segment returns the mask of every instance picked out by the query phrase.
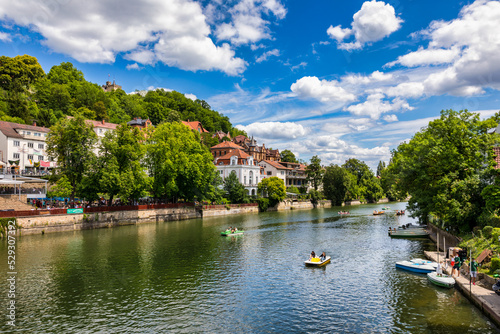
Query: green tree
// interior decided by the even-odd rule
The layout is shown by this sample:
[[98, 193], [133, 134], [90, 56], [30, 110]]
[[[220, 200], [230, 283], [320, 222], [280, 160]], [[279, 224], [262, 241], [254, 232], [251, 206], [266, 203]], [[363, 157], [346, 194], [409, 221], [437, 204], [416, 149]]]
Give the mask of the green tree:
[[273, 176], [273, 177], [263, 179], [258, 185], [258, 192], [261, 194], [266, 194], [269, 199], [270, 206], [274, 206], [286, 198], [286, 187], [283, 180], [277, 177]]
[[27, 55], [17, 56], [12, 58], [4, 56], [0, 56], [0, 88], [1, 88], [7, 91], [22, 92], [26, 92], [31, 86], [44, 77], [45, 73], [35, 57]]
[[147, 144], [147, 154], [146, 158], [149, 174], [152, 178], [152, 191], [156, 198], [164, 198], [172, 201], [176, 201], [180, 198], [190, 201], [196, 199], [201, 201], [207, 197], [205, 191], [207, 184], [212, 183], [214, 166], [212, 162], [213, 158], [211, 153], [201, 144], [199, 135], [180, 123], [162, 123], [157, 127], [149, 138]]
[[245, 197], [245, 187], [240, 182], [235, 172], [233, 170], [229, 175], [229, 176], [224, 179], [224, 190], [228, 199], [229, 199], [231, 203], [242, 203]]
[[60, 197], [65, 198], [70, 197], [72, 192], [73, 188], [67, 177], [64, 174], [56, 183], [51, 189], [49, 193], [49, 197]]
[[393, 169], [397, 172], [402, 188], [410, 194], [409, 208], [414, 216], [425, 222], [431, 214], [435, 216], [445, 225], [458, 230], [470, 231], [476, 224], [476, 219], [480, 214], [485, 204], [481, 193], [485, 186], [492, 183], [491, 179], [494, 163], [492, 146], [495, 136], [489, 135], [487, 131], [496, 124], [492, 119], [483, 121], [479, 120], [479, 115], [464, 111], [457, 112], [452, 110], [441, 111], [441, 117], [429, 123], [428, 127], [415, 134], [410, 142], [401, 144], [393, 154], [396, 158]]
[[323, 192], [326, 198], [331, 201], [333, 205], [340, 206], [345, 201], [347, 194], [348, 190], [350, 187], [351, 178], [349, 173], [346, 169], [341, 167], [337, 165], [332, 165], [327, 167], [323, 178]]
[[113, 199], [116, 195], [124, 202], [128, 202], [139, 199], [145, 193], [147, 185], [147, 176], [141, 163], [145, 155], [145, 148], [143, 144], [144, 136], [138, 128], [132, 128], [125, 124], [117, 127], [115, 131], [109, 131], [102, 140], [100, 146], [99, 166], [101, 166], [100, 179], [101, 191], [108, 194], [109, 198], [109, 204], [111, 205]]
[[383, 190], [380, 184], [380, 180], [376, 177], [374, 175], [371, 179], [367, 179], [364, 184], [365, 184], [366, 190], [365, 199], [369, 202], [378, 202], [382, 197], [383, 199], [384, 194]]
[[95, 156], [93, 150], [97, 137], [91, 125], [86, 125], [84, 118], [78, 114], [73, 118], [63, 119], [51, 128], [46, 141], [47, 145], [46, 150], [49, 156], [55, 158], [57, 165], [57, 169], [58, 173], [67, 178], [72, 188], [70, 199], [74, 199], [77, 187], [80, 183], [85, 172], [86, 162]]
[[341, 166], [344, 168], [351, 174], [355, 176], [357, 182], [351, 184], [352, 187], [357, 187], [358, 195], [360, 199], [370, 199], [377, 196], [369, 192], [379, 188], [373, 188], [372, 180], [374, 175], [370, 168], [364, 162], [354, 158], [350, 158]]
[[321, 166], [321, 159], [317, 156], [313, 156], [311, 159], [310, 164], [306, 166], [305, 172], [307, 176], [307, 181], [310, 182], [315, 190], [318, 190], [318, 188], [322, 183], [323, 174], [323, 170]]
[[386, 166], [385, 162], [381, 161], [379, 161], [379, 163], [377, 167], [376, 176], [379, 177], [381, 176], [382, 172], [386, 167]]
[[281, 159], [281, 161], [286, 162], [294, 163], [298, 163], [298, 162], [294, 154], [294, 153], [289, 150], [285, 149], [286, 150], [281, 151], [280, 155]]

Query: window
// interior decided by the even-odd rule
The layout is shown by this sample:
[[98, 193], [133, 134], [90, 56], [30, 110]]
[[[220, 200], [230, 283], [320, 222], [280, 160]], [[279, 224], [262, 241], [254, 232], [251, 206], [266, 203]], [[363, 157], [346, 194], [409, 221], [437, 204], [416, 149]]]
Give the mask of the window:
[[28, 158], [29, 160], [33, 160], [33, 155], [32, 154], [28, 154]]
[[27, 130], [26, 135], [31, 135], [31, 133], [32, 132], [28, 131]]
[[44, 161], [43, 156], [38, 156], [38, 161], [43, 161], [43, 159]]
[[34, 146], [35, 145], [31, 142], [32, 143], [28, 143], [28, 148], [33, 148]]
[[103, 131], [104, 130], [100, 128], [99, 131], [99, 133], [102, 133]]
[[254, 172], [250, 171], [249, 176], [249, 183], [251, 186], [253, 178], [253, 173]]
[[35, 136], [41, 137], [41, 133], [34, 133]]
[[281, 171], [281, 175], [284, 175], [285, 174], [284, 171]]
[[244, 176], [244, 180], [243, 184], [246, 184], [246, 176]]
[[20, 156], [19, 153], [14, 153], [13, 156], [14, 159], [19, 159]]
[[14, 141], [13, 144], [15, 146], [20, 146], [20, 142], [18, 141]]
[[38, 144], [38, 148], [40, 149], [44, 149], [44, 144]]
[[272, 175], [272, 171], [267, 171], [267, 175], [270, 176]]

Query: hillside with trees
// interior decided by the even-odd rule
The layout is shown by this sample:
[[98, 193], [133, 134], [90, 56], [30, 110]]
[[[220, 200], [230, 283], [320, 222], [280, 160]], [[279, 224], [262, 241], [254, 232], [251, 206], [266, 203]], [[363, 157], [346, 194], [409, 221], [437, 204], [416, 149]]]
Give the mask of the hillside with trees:
[[46, 74], [35, 57], [24, 55], [11, 58], [4, 56], [0, 57], [0, 120], [25, 124], [31, 124], [35, 122], [41, 126], [50, 127], [66, 116], [83, 115], [86, 119], [97, 120], [103, 120], [113, 123], [121, 124], [129, 121], [136, 117], [145, 119], [149, 118], [155, 126], [163, 122], [195, 120], [200, 121], [208, 131], [238, 132], [232, 125], [227, 117], [212, 109], [208, 103], [198, 99], [194, 101], [175, 91], [167, 91], [160, 89], [142, 94], [128, 94], [120, 89], [110, 92], [105, 92], [100, 85], [86, 81], [83, 73], [67, 61], [53, 67]]

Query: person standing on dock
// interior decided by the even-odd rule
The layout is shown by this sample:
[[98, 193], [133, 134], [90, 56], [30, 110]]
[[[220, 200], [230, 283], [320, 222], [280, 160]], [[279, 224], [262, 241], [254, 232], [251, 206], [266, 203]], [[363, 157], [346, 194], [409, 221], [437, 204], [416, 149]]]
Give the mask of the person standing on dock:
[[456, 277], [459, 277], [460, 275], [460, 273], [461, 259], [458, 253], [459, 252], [453, 252], [455, 253], [454, 258], [454, 262], [452, 270], [452, 275], [453, 277], [456, 269]]
[[477, 270], [478, 264], [476, 260], [477, 259], [472, 259], [471, 263], [470, 264], [470, 275], [472, 280], [472, 284], [475, 285], [477, 274]]

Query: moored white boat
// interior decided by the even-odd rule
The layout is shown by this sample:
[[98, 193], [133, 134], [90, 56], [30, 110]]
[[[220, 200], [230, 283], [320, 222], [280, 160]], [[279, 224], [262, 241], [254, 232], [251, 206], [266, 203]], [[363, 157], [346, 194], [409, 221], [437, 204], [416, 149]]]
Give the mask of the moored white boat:
[[455, 279], [452, 277], [448, 275], [442, 274], [438, 274], [435, 272], [430, 272], [432, 273], [427, 273], [427, 277], [430, 282], [436, 285], [443, 287], [449, 288], [453, 287], [455, 283]]
[[433, 272], [437, 269], [432, 266], [432, 265], [421, 263], [417, 263], [409, 261], [398, 261], [400, 262], [396, 262], [396, 268], [418, 273], [428, 273]]
[[427, 264], [432, 266], [436, 269], [437, 269], [438, 263], [436, 262], [423, 259], [419, 258], [414, 258], [416, 259], [411, 259], [410, 262], [418, 263], [423, 264]]
[[325, 265], [331, 261], [331, 257], [327, 255], [324, 261], [322, 261], [318, 258], [312, 258], [314, 259], [304, 261], [305, 264], [309, 266], [313, 266], [320, 267]]

